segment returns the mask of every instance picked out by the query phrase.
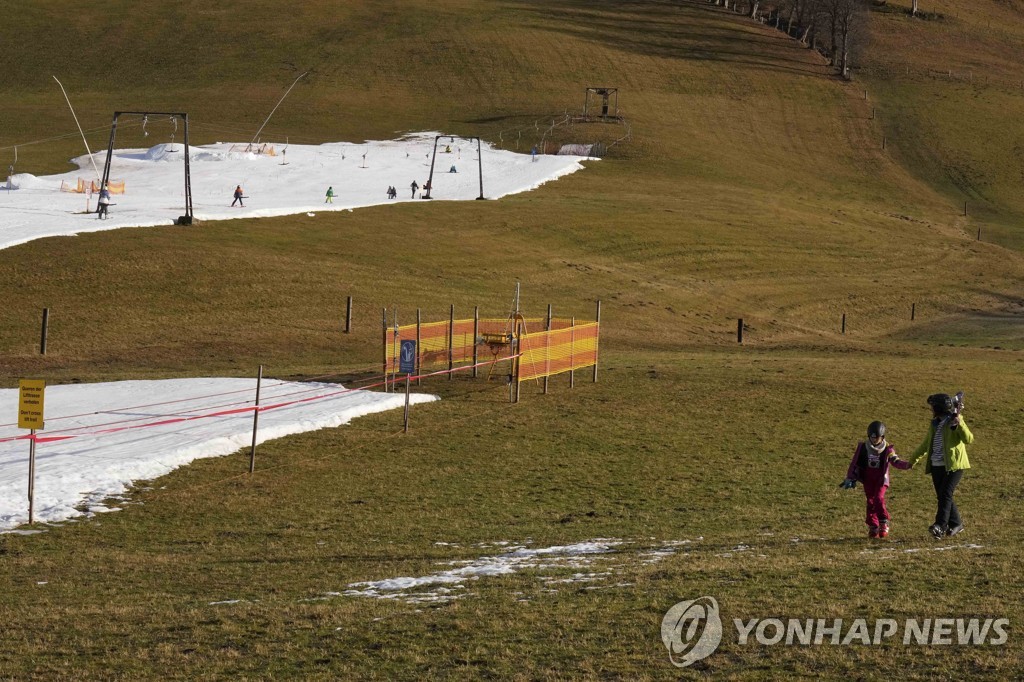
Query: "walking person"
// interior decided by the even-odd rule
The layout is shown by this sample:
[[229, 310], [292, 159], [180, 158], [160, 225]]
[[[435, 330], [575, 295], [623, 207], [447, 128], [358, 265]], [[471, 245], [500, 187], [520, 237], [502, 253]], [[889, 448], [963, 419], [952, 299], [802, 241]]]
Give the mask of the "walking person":
[[410, 185], [412, 192], [412, 198], [415, 199], [416, 197], [416, 193], [419, 188], [419, 186], [415, 180]]
[[895, 452], [894, 446], [890, 445], [885, 438], [886, 426], [883, 422], [875, 421], [868, 425], [866, 441], [859, 442], [849, 466], [846, 478], [840, 486], [845, 489], [852, 489], [858, 481], [862, 483], [866, 499], [866, 520], [869, 538], [885, 538], [889, 535], [890, 516], [885, 503], [885, 494], [890, 483], [889, 466], [904, 470], [912, 468], [910, 463], [899, 458]]
[[326, 198], [325, 203], [333, 203], [333, 199], [335, 195], [332, 185], [331, 187], [330, 185], [326, 193]]
[[241, 201], [244, 197], [244, 193], [240, 185], [237, 185], [233, 195], [234, 199], [231, 205], [234, 208], [236, 201], [240, 207], [244, 207], [244, 203]]
[[99, 193], [97, 214], [98, 212], [98, 219], [106, 219], [111, 201], [111, 194], [105, 185]]
[[963, 393], [953, 397], [942, 393], [929, 396], [927, 402], [932, 408], [932, 417], [927, 435], [910, 460], [912, 467], [923, 457], [928, 456], [925, 472], [931, 475], [937, 499], [937, 509], [935, 519], [929, 530], [936, 539], [946, 536], [954, 536], [964, 530], [963, 520], [953, 498], [955, 491], [966, 469], [970, 468], [966, 446], [974, 443], [974, 437], [961, 414], [963, 407]]

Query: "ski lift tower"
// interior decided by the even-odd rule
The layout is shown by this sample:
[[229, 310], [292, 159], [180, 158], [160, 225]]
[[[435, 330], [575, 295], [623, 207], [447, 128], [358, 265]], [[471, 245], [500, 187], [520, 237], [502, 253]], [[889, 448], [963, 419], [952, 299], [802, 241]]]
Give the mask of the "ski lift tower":
[[585, 103], [583, 111], [583, 118], [588, 121], [591, 115], [596, 115], [591, 113], [591, 102], [592, 94], [595, 100], [594, 108], [596, 108], [598, 97], [600, 100], [600, 113], [599, 117], [603, 119], [620, 119], [618, 107], [618, 88], [612, 87], [586, 87]]
[[106, 159], [102, 176], [101, 189], [107, 186], [109, 179], [117, 126], [119, 117], [123, 115], [156, 116], [168, 116], [172, 119], [182, 118], [184, 125], [184, 180], [185, 214], [175, 219], [174, 223], [178, 225], [191, 225], [193, 221], [193, 209], [190, 179], [189, 130], [187, 113], [177, 112], [137, 112], [129, 111], [121, 112], [115, 111], [113, 118]]

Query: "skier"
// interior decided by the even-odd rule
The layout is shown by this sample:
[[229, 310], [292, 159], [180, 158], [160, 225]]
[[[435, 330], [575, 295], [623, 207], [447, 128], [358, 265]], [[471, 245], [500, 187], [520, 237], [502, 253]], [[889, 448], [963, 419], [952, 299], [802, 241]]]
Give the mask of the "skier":
[[244, 193], [240, 185], [237, 185], [234, 194], [234, 200], [230, 206], [234, 207], [236, 202], [241, 206], [239, 207], [244, 207], [244, 203], [242, 201]]
[[333, 197], [335, 196], [334, 191], [332, 186], [329, 187], [326, 193], [326, 198], [325, 203], [333, 203]]
[[852, 489], [859, 480], [863, 485], [866, 498], [866, 522], [870, 538], [884, 538], [888, 536], [890, 516], [885, 504], [885, 495], [889, 482], [889, 469], [890, 465], [903, 470], [910, 469], [912, 464], [897, 457], [893, 446], [885, 440], [886, 428], [885, 424], [879, 421], [874, 421], [867, 428], [867, 441], [859, 442], [849, 466], [846, 478], [840, 486], [845, 489]]
[[936, 539], [956, 535], [964, 529], [962, 519], [952, 496], [966, 469], [970, 468], [966, 447], [974, 442], [974, 437], [961, 415], [963, 407], [962, 392], [954, 397], [944, 394], [934, 394], [928, 397], [927, 402], [932, 408], [932, 418], [927, 436], [911, 457], [911, 465], [916, 464], [923, 456], [928, 455], [925, 472], [931, 474], [937, 498], [937, 510], [935, 520], [929, 530]]
[[531, 150], [531, 158], [532, 162], [536, 162], [537, 152], [537, 147], [534, 145]]
[[419, 186], [415, 180], [410, 185], [412, 192], [412, 198], [416, 199], [416, 193], [419, 188]]
[[98, 219], [106, 219], [111, 201], [111, 194], [105, 185], [99, 193], [98, 204]]

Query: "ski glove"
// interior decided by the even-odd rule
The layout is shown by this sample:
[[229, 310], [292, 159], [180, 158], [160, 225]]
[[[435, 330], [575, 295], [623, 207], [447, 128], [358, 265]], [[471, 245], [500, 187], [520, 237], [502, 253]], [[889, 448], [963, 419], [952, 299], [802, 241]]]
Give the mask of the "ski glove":
[[853, 489], [856, 485], [856, 481], [852, 479], [845, 479], [839, 486], [840, 488], [847, 489]]

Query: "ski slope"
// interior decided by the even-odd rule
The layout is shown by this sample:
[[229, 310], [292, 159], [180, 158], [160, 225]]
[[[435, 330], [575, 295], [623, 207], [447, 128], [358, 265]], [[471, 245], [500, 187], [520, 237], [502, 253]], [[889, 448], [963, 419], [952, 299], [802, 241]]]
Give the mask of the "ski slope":
[[[275, 156], [236, 151], [246, 144], [221, 143], [190, 147], [190, 168], [194, 218], [198, 221], [267, 217], [326, 211], [343, 211], [382, 204], [420, 201], [421, 191], [414, 200], [410, 184], [425, 185], [428, 179], [436, 134], [428, 131], [393, 140], [313, 145], [274, 145]], [[95, 196], [61, 191], [62, 182], [74, 187], [80, 177], [88, 183], [98, 179], [95, 168], [102, 174], [106, 150], [72, 159], [79, 169], [59, 175], [40, 177], [24, 173], [11, 175], [0, 187], [0, 249], [37, 239], [120, 228], [172, 225], [184, 212], [184, 145], [177, 143], [142, 148], [115, 150], [109, 179], [126, 182], [126, 194], [114, 196], [108, 220], [97, 220]], [[542, 184], [583, 168], [584, 156], [520, 154], [483, 145], [478, 156], [477, 145], [464, 139], [444, 137], [438, 142], [431, 199], [445, 201], [475, 200], [481, 195], [481, 179], [486, 200], [534, 189]], [[231, 207], [235, 186], [241, 185], [246, 196], [243, 207]], [[386, 195], [388, 186], [397, 188], [397, 197], [390, 201]], [[328, 186], [334, 189], [333, 203], [324, 203]]]
[[[45, 428], [37, 433], [34, 521], [52, 523], [115, 509], [100, 504], [104, 499], [124, 495], [134, 482], [154, 479], [197, 459], [227, 455], [251, 446], [256, 379], [238, 378], [203, 378], [61, 385], [45, 388]], [[356, 417], [404, 406], [405, 394], [353, 389], [330, 383], [304, 383], [264, 380], [261, 386], [258, 443], [283, 436], [346, 424]], [[17, 428], [18, 389], [0, 389], [0, 496], [0, 533], [28, 522], [29, 431]], [[435, 395], [411, 394], [411, 405], [439, 399]], [[239, 474], [248, 470], [248, 459], [239, 459]]]

